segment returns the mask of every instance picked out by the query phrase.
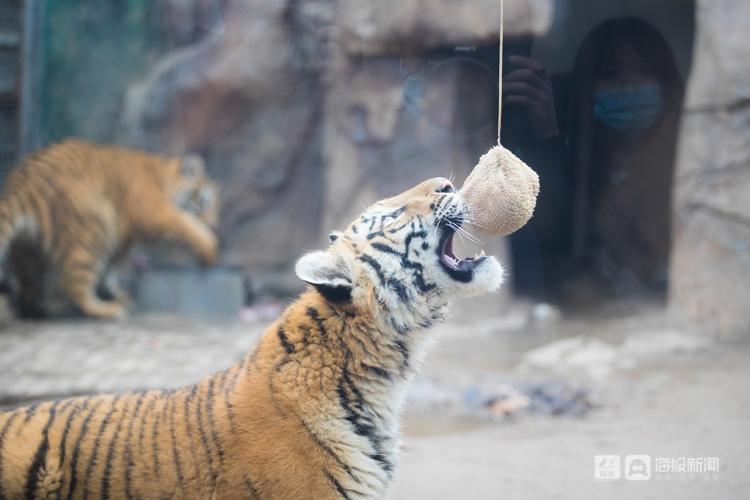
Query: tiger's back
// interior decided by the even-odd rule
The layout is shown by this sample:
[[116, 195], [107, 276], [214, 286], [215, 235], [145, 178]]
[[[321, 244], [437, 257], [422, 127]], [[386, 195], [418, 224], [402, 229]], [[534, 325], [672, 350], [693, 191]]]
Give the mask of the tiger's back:
[[[46, 304], [57, 294], [88, 315], [109, 317], [121, 315], [128, 300], [124, 293], [115, 286], [110, 292], [114, 300], [107, 302], [97, 298], [96, 287], [106, 282], [111, 262], [124, 255], [132, 243], [160, 236], [179, 240], [192, 247], [205, 262], [212, 262], [216, 257], [216, 239], [208, 225], [216, 222], [216, 187], [203, 175], [202, 166], [193, 159], [164, 158], [116, 146], [101, 146], [78, 140], [68, 140], [30, 156], [8, 175], [0, 199], [0, 265], [8, 251], [11, 275], [14, 269], [20, 296], [33, 305]], [[29, 245], [41, 252], [42, 258], [30, 258]], [[196, 197], [207, 202], [195, 208]], [[38, 275], [44, 270], [50, 271], [42, 280]], [[14, 252], [14, 242], [24, 248]]]
[[239, 368], [235, 368], [224, 374], [178, 391], [159, 391], [69, 399], [38, 404], [0, 414], [0, 498], [163, 498], [209, 498], [218, 480], [218, 467], [223, 458], [223, 443], [226, 436], [229, 387]]

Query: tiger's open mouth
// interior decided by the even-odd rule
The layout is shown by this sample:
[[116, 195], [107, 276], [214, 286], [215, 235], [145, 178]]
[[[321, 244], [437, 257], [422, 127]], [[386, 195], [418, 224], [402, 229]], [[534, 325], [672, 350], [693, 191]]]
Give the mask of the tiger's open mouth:
[[453, 253], [453, 241], [456, 231], [455, 227], [460, 227], [464, 219], [460, 218], [452, 221], [452, 228], [450, 224], [443, 226], [443, 230], [438, 248], [439, 261], [441, 265], [452, 278], [461, 282], [468, 282], [472, 280], [475, 268], [487, 258], [483, 251], [479, 254], [473, 257], [459, 258]]

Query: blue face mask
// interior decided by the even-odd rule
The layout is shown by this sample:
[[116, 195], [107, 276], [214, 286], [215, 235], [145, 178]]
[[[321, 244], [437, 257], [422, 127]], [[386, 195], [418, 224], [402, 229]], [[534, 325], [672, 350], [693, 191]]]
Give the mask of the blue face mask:
[[596, 121], [613, 130], [622, 132], [647, 129], [656, 123], [663, 109], [661, 87], [656, 84], [645, 84], [636, 86], [620, 87], [597, 91], [594, 96], [593, 114]]

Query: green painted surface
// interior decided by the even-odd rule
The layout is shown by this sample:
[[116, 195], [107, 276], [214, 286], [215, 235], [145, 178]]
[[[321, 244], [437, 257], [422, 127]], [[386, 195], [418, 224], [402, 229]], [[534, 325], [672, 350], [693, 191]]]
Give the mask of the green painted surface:
[[168, 48], [159, 24], [162, 2], [150, 0], [46, 0], [42, 65], [42, 81], [39, 101], [41, 118], [38, 132], [41, 145], [45, 145], [70, 136], [83, 137], [102, 142], [116, 141], [126, 89], [133, 82], [143, 77], [144, 73]]

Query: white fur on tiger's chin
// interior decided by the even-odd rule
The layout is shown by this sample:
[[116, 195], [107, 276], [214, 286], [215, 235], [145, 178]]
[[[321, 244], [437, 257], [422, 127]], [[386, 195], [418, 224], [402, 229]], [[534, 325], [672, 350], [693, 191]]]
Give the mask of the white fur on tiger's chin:
[[470, 282], [466, 283], [456, 281], [446, 274], [442, 275], [439, 281], [439, 286], [443, 291], [444, 295], [450, 299], [455, 298], [469, 298], [499, 291], [505, 280], [505, 270], [501, 264], [495, 256], [487, 256], [474, 270], [473, 278]]
[[499, 291], [505, 280], [505, 271], [503, 267], [496, 257], [492, 256], [488, 256], [486, 260], [480, 264], [481, 267], [477, 268], [473, 282], [476, 287], [470, 287], [464, 293], [470, 293], [474, 296], [486, 293], [491, 293]]

